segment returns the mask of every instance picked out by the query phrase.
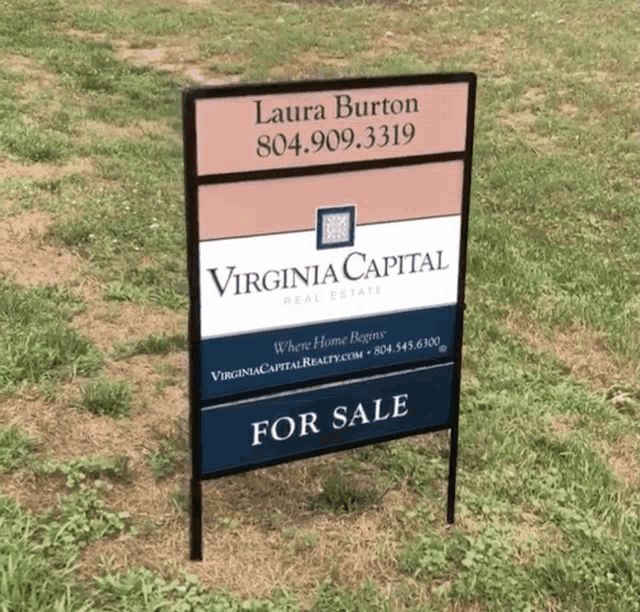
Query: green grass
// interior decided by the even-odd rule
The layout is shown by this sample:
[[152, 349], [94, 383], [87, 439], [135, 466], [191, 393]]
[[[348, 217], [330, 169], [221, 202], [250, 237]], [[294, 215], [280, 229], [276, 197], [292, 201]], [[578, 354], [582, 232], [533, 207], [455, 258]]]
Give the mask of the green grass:
[[320, 585], [315, 595], [315, 599], [312, 608], [312, 612], [392, 612], [392, 608], [389, 599], [379, 592], [377, 585], [372, 581], [366, 581], [356, 590], [339, 586], [329, 580]]
[[375, 487], [358, 485], [342, 474], [331, 474], [324, 480], [322, 492], [310, 502], [311, 507], [315, 509], [329, 510], [338, 513], [349, 513], [366, 507], [379, 501], [380, 493]]
[[120, 344], [115, 349], [115, 356], [119, 359], [129, 358], [131, 356], [144, 354], [149, 355], [166, 355], [173, 352], [186, 350], [187, 341], [184, 334], [175, 334], [171, 335], [164, 333], [152, 333], [138, 341]]
[[116, 381], [104, 378], [100, 378], [87, 383], [84, 389], [82, 395], [77, 404], [79, 408], [101, 416], [109, 416], [115, 418], [121, 418], [129, 416], [132, 410], [131, 397], [132, 392], [130, 383], [126, 380], [122, 381]]
[[164, 440], [157, 448], [150, 450], [147, 456], [147, 461], [153, 475], [156, 480], [160, 480], [175, 472], [180, 465], [186, 458], [188, 449], [186, 449], [183, 441], [179, 440]]
[[0, 427], [0, 472], [10, 472], [20, 467], [28, 462], [36, 444], [34, 440], [25, 435], [16, 424], [5, 427]]
[[52, 460], [44, 460], [33, 467], [36, 472], [43, 475], [59, 475], [64, 477], [66, 485], [69, 489], [75, 489], [86, 483], [88, 479], [94, 479], [109, 477], [119, 481], [130, 482], [129, 459], [127, 455], [121, 454], [109, 459], [100, 456], [90, 457], [77, 457], [63, 462]]
[[[54, 220], [46, 240], [84, 259], [104, 301], [151, 304], [183, 312], [187, 303], [180, 102], [185, 76], [117, 59], [122, 40], [135, 50], [184, 44], [202, 69], [246, 81], [450, 70], [475, 70], [479, 77], [469, 239], [456, 526], [445, 530], [447, 443], [402, 441], [368, 447], [335, 457], [309, 492], [302, 526], [278, 509], [253, 506], [241, 496], [252, 494], [252, 478], [231, 480], [243, 515], [228, 514], [211, 528], [259, 526], [267, 537], [284, 534], [293, 562], [302, 565], [321, 539], [314, 529], [316, 519], [350, 521], [380, 512], [386, 491], [398, 489], [411, 501], [394, 511], [391, 535], [398, 551], [390, 566], [401, 570], [388, 584], [348, 580], [333, 568], [314, 588], [251, 601], [203, 586], [193, 577], [170, 578], [138, 568], [117, 572], [106, 563], [94, 580], [79, 580], [74, 568], [81, 547], [128, 530], [128, 521], [102, 504], [101, 482], [124, 488], [136, 476], [120, 458], [88, 457], [45, 462], [34, 457], [34, 444], [16, 424], [0, 429], [0, 471], [9, 479], [20, 466], [44, 478], [62, 476], [69, 487], [51, 514], [33, 515], [8, 498], [0, 498], [0, 611], [45, 610], [198, 610], [294, 612], [478, 609], [490, 611], [637, 612], [640, 588], [639, 493], [609, 461], [637, 432], [640, 390], [627, 373], [638, 357], [638, 181], [637, 19], [631, 2], [524, 3], [513, 0], [430, 3], [414, 0], [394, 2], [268, 3], [222, 1], [195, 6], [163, 0], [138, 4], [119, 0], [93, 6], [74, 0], [6, 0], [0, 7], [0, 96], [0, 155], [11, 163], [61, 168], [55, 178], [9, 176], [0, 186], [3, 218], [29, 208], [45, 210]], [[0, 392], [6, 396], [38, 384], [55, 398], [60, 379], [97, 374], [105, 357], [70, 324], [85, 305], [73, 291], [54, 286], [26, 288], [4, 278], [0, 285]], [[554, 338], [580, 333], [598, 353], [598, 360], [575, 354], [597, 369], [599, 359], [627, 367], [600, 385], [577, 377], [555, 351]], [[132, 413], [130, 383], [90, 378], [78, 405], [99, 415], [122, 417]], [[183, 351], [185, 338], [154, 331], [139, 341], [116, 344], [109, 359]], [[168, 439], [148, 451], [148, 467], [158, 481], [178, 470], [185, 450]], [[525, 321], [549, 341], [543, 354], [516, 337], [510, 320]], [[180, 489], [170, 495], [176, 511], [183, 512], [188, 502]], [[71, 169], [86, 157], [91, 161], [91, 172]], [[176, 385], [177, 372], [157, 386]], [[134, 525], [130, 537], [146, 537]], [[81, 39], [71, 29], [95, 36]]]
[[69, 292], [54, 286], [41, 286], [27, 289], [5, 279], [0, 279], [0, 336], [4, 339], [0, 346], [0, 392], [6, 392], [23, 383], [37, 383], [44, 380], [63, 376], [86, 375], [96, 372], [102, 365], [103, 356], [93, 344], [68, 324], [72, 317], [83, 308], [82, 303]]
[[31, 515], [10, 498], [0, 495], [0, 609], [12, 612], [25, 612], [33, 610], [57, 611], [94, 610], [86, 598], [86, 591], [74, 577], [74, 562], [79, 550], [90, 542], [109, 537], [123, 531], [126, 527], [126, 516], [106, 509], [95, 488], [84, 487], [74, 494], [61, 500], [55, 512], [36, 516]]

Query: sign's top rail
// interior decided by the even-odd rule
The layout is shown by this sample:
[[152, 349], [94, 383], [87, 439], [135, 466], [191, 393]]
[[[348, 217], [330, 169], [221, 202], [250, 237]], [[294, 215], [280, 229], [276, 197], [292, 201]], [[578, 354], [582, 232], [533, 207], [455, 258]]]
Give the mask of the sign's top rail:
[[373, 77], [344, 77], [333, 79], [318, 79], [291, 81], [278, 81], [263, 83], [240, 83], [220, 85], [187, 87], [182, 90], [186, 99], [190, 100], [251, 95], [263, 95], [285, 93], [300, 93], [347, 89], [361, 89], [400, 86], [433, 85], [451, 83], [465, 83], [474, 84], [477, 79], [476, 74], [471, 72], [456, 72], [452, 73], [417, 74]]
[[257, 89], [251, 86], [232, 87], [186, 92], [186, 97], [193, 100], [195, 111], [195, 126], [198, 137], [197, 154], [197, 177], [241, 172], [328, 165], [465, 151], [469, 97], [473, 75], [456, 75], [455, 79], [442, 78], [432, 82], [426, 78], [393, 77], [371, 81], [349, 80], [280, 84]]

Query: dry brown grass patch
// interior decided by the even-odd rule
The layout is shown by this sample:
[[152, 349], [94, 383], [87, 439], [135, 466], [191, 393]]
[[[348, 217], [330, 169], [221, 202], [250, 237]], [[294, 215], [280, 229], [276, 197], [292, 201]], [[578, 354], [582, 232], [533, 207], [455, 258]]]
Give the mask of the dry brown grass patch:
[[59, 392], [54, 401], [47, 401], [37, 393], [22, 393], [5, 399], [0, 406], [0, 422], [15, 420], [27, 434], [43, 443], [42, 452], [47, 457], [59, 460], [98, 454], [107, 457], [122, 453], [130, 455], [133, 469], [145, 463], [148, 450], [157, 447], [159, 439], [176, 435], [180, 419], [186, 418], [187, 402], [183, 387], [168, 385], [160, 392], [155, 389], [154, 384], [160, 377], [156, 370], [158, 363], [171, 364], [174, 368], [183, 367], [183, 358], [177, 354], [166, 357], [134, 357], [127, 361], [106, 366], [107, 375], [112, 378], [131, 382], [135, 390], [133, 398], [133, 412], [132, 417], [118, 420], [76, 410], [70, 406], [80, 395], [85, 382], [78, 380], [59, 386]]
[[204, 84], [217, 77], [208, 67], [207, 63], [202, 61], [197, 46], [188, 41], [168, 41], [173, 44], [158, 45], [152, 48], [144, 48], [133, 46], [128, 42], [116, 41], [114, 45], [114, 54], [117, 59], [129, 62], [138, 66], [150, 66], [181, 77], [187, 77], [194, 81]]
[[[310, 598], [319, 583], [328, 576], [341, 584], [356, 586], [368, 578], [373, 578], [383, 588], [403, 580], [395, 562], [394, 515], [398, 498], [394, 496], [385, 497], [378, 506], [350, 515], [340, 516], [324, 513], [306, 513], [300, 516], [293, 515], [283, 493], [271, 492], [269, 498], [282, 501], [284, 524], [276, 527], [256, 520], [263, 508], [260, 501], [264, 496], [251, 489], [258, 481], [240, 476], [204, 483], [204, 561], [190, 566], [189, 571], [197, 575], [205, 585], [229, 589], [244, 597], [268, 597], [275, 588], [293, 589], [303, 598]], [[144, 498], [146, 507], [153, 508], [153, 519], [158, 527], [134, 538], [123, 536], [117, 540], [99, 542], [89, 547], [83, 556], [83, 574], [96, 575], [101, 557], [116, 555], [120, 570], [141, 565], [168, 575], [175, 575], [188, 559], [188, 526], [185, 515], [179, 516], [168, 502], [170, 492], [180, 481], [176, 480], [159, 485], [152, 483], [149, 490], [136, 481], [133, 489], [117, 486], [108, 496], [110, 506], [120, 510], [127, 510], [139, 517], [140, 500]], [[252, 506], [229, 513], [229, 506], [237, 506], [231, 495], [244, 489], [244, 498], [254, 499]], [[302, 489], [300, 480], [288, 479], [289, 493], [294, 495]], [[264, 477], [283, 468], [278, 467], [259, 471]], [[115, 490], [120, 490], [120, 504], [114, 497]], [[286, 471], [290, 477], [295, 468], [290, 466]], [[130, 500], [135, 500], [133, 511]]]
[[29, 469], [21, 469], [9, 474], [0, 474], [0, 490], [3, 494], [15, 499], [19, 504], [32, 513], [38, 514], [55, 507], [59, 497], [65, 494], [66, 487], [63, 479], [39, 476]]
[[61, 79], [58, 75], [47, 70], [37, 61], [23, 56], [13, 55], [7, 55], [0, 59], [13, 75], [15, 80], [12, 89], [12, 95], [25, 102], [22, 118], [26, 124], [37, 126], [42, 123], [49, 124], [54, 116], [65, 109], [71, 102], [75, 105], [80, 104], [80, 100], [69, 91], [65, 89]]
[[[186, 335], [186, 313], [169, 310], [154, 306], [129, 303], [113, 302], [106, 302], [94, 297], [88, 308], [73, 319], [72, 325], [79, 331], [102, 349], [109, 350], [117, 343], [134, 341], [144, 338], [152, 331], [156, 333], [162, 332], [172, 335], [183, 333]], [[99, 290], [99, 286], [89, 285], [84, 295], [92, 295]]]
[[166, 38], [160, 43], [152, 40], [144, 41], [143, 43], [121, 39], [113, 39], [106, 33], [82, 31], [71, 28], [66, 32], [75, 38], [96, 42], [108, 42], [112, 45], [115, 57], [119, 60], [131, 63], [137, 66], [150, 67], [160, 70], [164, 70], [181, 79], [186, 78], [199, 84], [221, 84], [237, 81], [237, 77], [230, 77], [219, 73], [210, 66], [217, 61], [224, 61], [228, 58], [222, 55], [210, 57], [205, 60], [201, 57], [201, 53], [191, 39], [177, 38]]
[[640, 488], [640, 437], [635, 432], [621, 437], [616, 443], [606, 449], [605, 454], [606, 459], [611, 470], [616, 478], [624, 487], [638, 491]]
[[[106, 493], [106, 499], [121, 511], [128, 511], [138, 524], [158, 520], [175, 519], [168, 495], [180, 478], [176, 475], [159, 483], [155, 483], [147, 462], [148, 453], [159, 446], [161, 440], [178, 438], [184, 435], [187, 409], [185, 391], [181, 386], [169, 385], [159, 391], [154, 388], [154, 382], [158, 380], [157, 365], [162, 364], [184, 369], [184, 359], [177, 354], [162, 358], [136, 357], [126, 363], [114, 364], [106, 369], [113, 378], [130, 380], [135, 390], [133, 400], [134, 408], [132, 418], [118, 420], [77, 411], [69, 405], [79, 396], [82, 383], [77, 381], [61, 385], [55, 401], [46, 401], [37, 393], [22, 393], [6, 399], [0, 405], [0, 422], [16, 422], [28, 436], [38, 441], [42, 458], [64, 461], [77, 457], [98, 455], [107, 458], [122, 454], [129, 456], [129, 470], [133, 484], [118, 484]], [[57, 495], [66, 491], [62, 478], [39, 476], [28, 470], [20, 470], [11, 475], [1, 475], [0, 483], [2, 490], [31, 510], [38, 511], [55, 505]]]
[[556, 136], [549, 137], [537, 133], [535, 128], [537, 120], [539, 108], [544, 103], [545, 95], [543, 89], [539, 87], [533, 87], [528, 90], [518, 99], [516, 107], [510, 110], [504, 108], [499, 114], [499, 118], [502, 124], [511, 130], [535, 152], [539, 154], [548, 154], [562, 152], [562, 148], [557, 142]]
[[515, 558], [519, 564], [526, 566], [535, 561], [536, 557], [566, 549], [566, 543], [564, 535], [560, 528], [550, 523], [543, 523], [539, 517], [531, 513], [523, 512], [521, 516], [522, 522], [510, 525], [511, 535], [515, 550]]
[[18, 91], [19, 94], [24, 93], [35, 93], [44, 90], [50, 90], [57, 87], [60, 82], [57, 76], [43, 68], [40, 63], [28, 57], [10, 54], [7, 54], [0, 57], [0, 62], [10, 71], [16, 75], [24, 79]]
[[45, 238], [51, 219], [49, 215], [41, 211], [33, 210], [7, 219], [0, 223], [0, 275], [11, 277], [21, 284], [29, 286], [41, 284], [58, 284], [63, 285], [78, 281], [85, 272], [86, 264], [79, 258], [62, 248], [51, 246]]
[[121, 126], [94, 120], [82, 121], [79, 127], [81, 133], [89, 137], [95, 136], [112, 140], [139, 140], [155, 136], [159, 134], [164, 136], [175, 137], [176, 142], [180, 141], [180, 135], [174, 130], [170, 126], [168, 121], [160, 120], [139, 120], [133, 121]]
[[57, 165], [44, 163], [23, 164], [0, 155], [0, 181], [10, 179], [18, 179], [50, 180], [76, 174], [80, 174], [89, 175], [94, 173], [94, 167], [92, 161], [87, 158], [81, 158], [63, 165]]
[[277, 79], [316, 78], [326, 77], [328, 72], [332, 72], [336, 75], [341, 75], [351, 64], [350, 60], [343, 59], [312, 51], [297, 54], [294, 61], [284, 64], [273, 66], [270, 70], [271, 77]]
[[[265, 469], [203, 483], [204, 562], [190, 565], [189, 571], [197, 575], [206, 586], [229, 589], [244, 597], [268, 597], [276, 587], [295, 590], [303, 600], [310, 600], [318, 584], [328, 576], [337, 582], [355, 587], [368, 578], [372, 578], [384, 589], [404, 580], [395, 563], [397, 514], [415, 502], [413, 494], [403, 488], [389, 491], [374, 505], [348, 515], [311, 510], [308, 501], [321, 490], [322, 476], [337, 463], [334, 455]], [[82, 556], [81, 575], [92, 576], [99, 572], [101, 557], [114, 557], [115, 568], [122, 570], [138, 566], [148, 567], [168, 577], [178, 575], [188, 560], [188, 525], [186, 513], [179, 514], [169, 501], [172, 491], [187, 491], [187, 478], [182, 474], [156, 484], [147, 473], [138, 472], [131, 486], [117, 485], [105, 495], [109, 506], [117, 510], [130, 512], [137, 527], [148, 525], [146, 532], [131, 538], [126, 534], [115, 540], [105, 540], [89, 546]]]
[[552, 417], [551, 416], [550, 423], [552, 431], [561, 441], [564, 441], [571, 437], [572, 433], [576, 430], [579, 423], [579, 416], [572, 414], [560, 414]]
[[[442, 607], [443, 612], [487, 612], [487, 608], [483, 605], [477, 602], [462, 601], [464, 602], [454, 602], [448, 603], [443, 609]], [[446, 593], [450, 591], [452, 587], [451, 581], [447, 581], [438, 587], [434, 588], [434, 592]]]
[[636, 369], [632, 365], [617, 358], [606, 348], [606, 334], [593, 332], [576, 323], [567, 330], [555, 330], [552, 334], [544, 332], [530, 320], [521, 316], [513, 316], [507, 321], [506, 326], [509, 332], [538, 352], [552, 354], [559, 358], [567, 367], [571, 375], [586, 382], [592, 387], [599, 390], [610, 388], [617, 380], [637, 387]]

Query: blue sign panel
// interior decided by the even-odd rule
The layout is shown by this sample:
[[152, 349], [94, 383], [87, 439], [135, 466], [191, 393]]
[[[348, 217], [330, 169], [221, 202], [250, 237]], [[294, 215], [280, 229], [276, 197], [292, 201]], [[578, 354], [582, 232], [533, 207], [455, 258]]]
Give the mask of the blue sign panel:
[[200, 345], [201, 365], [201, 399], [205, 401], [231, 394], [244, 392], [259, 387], [265, 390], [281, 385], [320, 379], [338, 374], [418, 362], [451, 360], [453, 356], [456, 305], [306, 326], [258, 333], [204, 340]]
[[340, 450], [341, 448], [435, 428], [450, 427], [454, 400], [453, 393], [454, 363], [450, 363], [412, 370], [398, 374], [388, 374], [375, 378], [318, 387], [302, 392], [297, 391], [268, 398], [203, 409], [201, 420], [202, 438], [201, 463], [200, 470], [203, 475], [232, 471], [242, 466], [259, 467], [289, 458]]

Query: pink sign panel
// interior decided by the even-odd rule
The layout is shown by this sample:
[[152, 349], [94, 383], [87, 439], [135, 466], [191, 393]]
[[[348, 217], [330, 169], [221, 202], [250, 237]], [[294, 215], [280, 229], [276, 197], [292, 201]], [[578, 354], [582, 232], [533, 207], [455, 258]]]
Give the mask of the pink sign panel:
[[458, 151], [465, 149], [469, 82], [441, 84], [282, 94], [240, 96], [231, 98], [197, 99], [195, 123], [198, 136], [197, 171], [199, 176], [211, 174], [394, 158]]
[[203, 240], [313, 229], [316, 210], [324, 206], [350, 203], [358, 206], [357, 225], [460, 214], [462, 198], [463, 161], [456, 161], [316, 176], [208, 185], [199, 188], [199, 240]]

